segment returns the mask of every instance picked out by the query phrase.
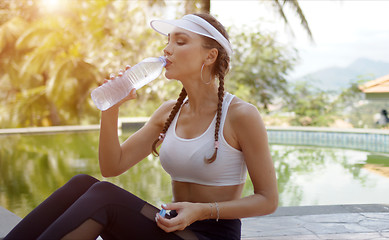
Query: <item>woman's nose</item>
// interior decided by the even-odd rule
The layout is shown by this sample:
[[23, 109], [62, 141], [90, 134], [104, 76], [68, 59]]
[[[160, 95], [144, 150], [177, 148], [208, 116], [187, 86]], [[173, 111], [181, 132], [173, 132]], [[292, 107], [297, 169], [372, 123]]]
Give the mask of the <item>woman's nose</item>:
[[172, 53], [171, 47], [169, 47], [170, 45], [169, 43], [164, 49], [163, 51], [165, 55], [170, 56]]

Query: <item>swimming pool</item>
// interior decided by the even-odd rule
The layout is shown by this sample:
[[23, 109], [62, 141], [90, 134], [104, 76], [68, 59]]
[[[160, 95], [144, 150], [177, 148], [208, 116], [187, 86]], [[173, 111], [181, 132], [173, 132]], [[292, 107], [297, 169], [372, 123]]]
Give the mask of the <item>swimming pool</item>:
[[[365, 203], [389, 203], [389, 155], [383, 153], [379, 154], [360, 150], [320, 147], [271, 144], [271, 152], [276, 170], [280, 195], [280, 206], [292, 206]], [[81, 173], [89, 174], [103, 180], [99, 172], [98, 159], [98, 131], [78, 133], [62, 133], [39, 135], [16, 135], [0, 136], [0, 205], [23, 217], [56, 189], [76, 174]], [[121, 176], [113, 178], [105, 179], [119, 185], [153, 204], [158, 205], [171, 200], [170, 177], [164, 172], [157, 158], [150, 156]], [[253, 190], [248, 179], [243, 192], [244, 196], [252, 194]]]

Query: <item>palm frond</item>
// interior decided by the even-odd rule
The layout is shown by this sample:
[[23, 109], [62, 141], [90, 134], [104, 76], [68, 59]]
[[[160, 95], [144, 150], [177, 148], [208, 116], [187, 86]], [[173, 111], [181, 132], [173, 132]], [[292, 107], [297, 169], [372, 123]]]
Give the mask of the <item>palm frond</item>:
[[[284, 20], [285, 24], [289, 26], [289, 23], [287, 18], [284, 12], [283, 7], [284, 4], [281, 4], [278, 0], [274, 0], [274, 5], [276, 9], [282, 18]], [[285, 4], [285, 1], [284, 2]]]
[[[284, 0], [284, 4], [286, 4], [286, 3], [292, 7], [295, 11], [300, 19], [300, 22], [306, 31], [311, 40], [313, 41], [313, 36], [308, 23], [307, 19], [306, 19], [304, 14], [298, 2], [298, 0]], [[276, 0], [277, 2], [279, 1], [277, 0]]]

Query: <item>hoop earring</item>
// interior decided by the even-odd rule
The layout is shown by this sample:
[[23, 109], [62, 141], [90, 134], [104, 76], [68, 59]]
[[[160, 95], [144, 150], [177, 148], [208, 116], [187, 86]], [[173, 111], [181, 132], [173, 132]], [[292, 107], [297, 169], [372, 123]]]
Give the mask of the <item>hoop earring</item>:
[[201, 74], [200, 72], [201, 77], [201, 81], [205, 84], [207, 85], [211, 83], [211, 79], [212, 81], [211, 76], [209, 81], [205, 83], [203, 79], [203, 74], [204, 62], [201, 68]]

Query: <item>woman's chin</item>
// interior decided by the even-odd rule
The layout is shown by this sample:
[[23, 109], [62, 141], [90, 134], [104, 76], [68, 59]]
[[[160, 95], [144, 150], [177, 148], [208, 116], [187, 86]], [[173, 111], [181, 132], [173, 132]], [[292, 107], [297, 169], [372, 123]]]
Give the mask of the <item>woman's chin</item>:
[[168, 80], [172, 80], [175, 79], [174, 76], [173, 76], [170, 74], [166, 72], [165, 71], [165, 76]]

